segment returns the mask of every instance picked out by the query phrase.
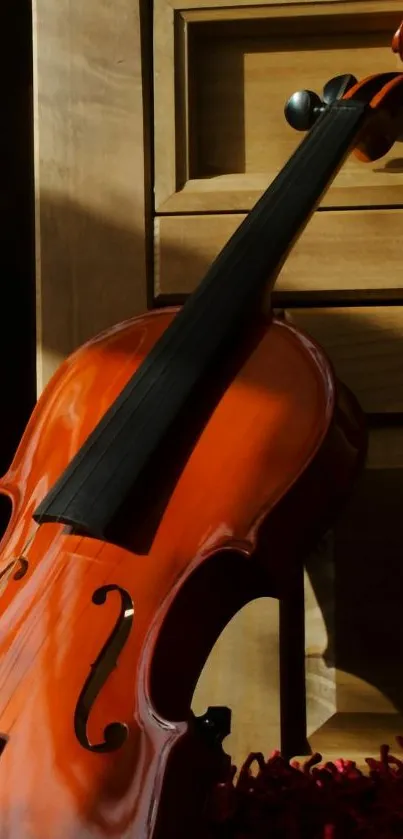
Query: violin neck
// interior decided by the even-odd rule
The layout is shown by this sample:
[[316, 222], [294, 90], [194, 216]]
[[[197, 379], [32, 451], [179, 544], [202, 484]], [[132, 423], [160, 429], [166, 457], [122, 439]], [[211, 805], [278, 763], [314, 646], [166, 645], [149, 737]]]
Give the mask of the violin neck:
[[232, 310], [228, 318], [236, 316], [236, 300], [239, 294], [243, 306], [263, 292], [271, 291], [287, 255], [302, 232], [321, 199], [333, 180], [355, 141], [364, 121], [367, 108], [364, 104], [353, 100], [345, 102], [341, 100], [333, 104], [318, 120], [281, 171], [227, 243], [188, 302], [187, 307], [199, 307], [208, 289], [214, 288], [214, 306], [221, 305]]
[[121, 507], [142, 479], [146, 467], [205, 374], [240, 338], [240, 331], [265, 291], [272, 289], [283, 262], [353, 145], [365, 120], [368, 106], [354, 100], [336, 102], [325, 111], [280, 173], [226, 245], [194, 292], [62, 475], [35, 512], [34, 517], [38, 522], [64, 522], [78, 532], [103, 539]]

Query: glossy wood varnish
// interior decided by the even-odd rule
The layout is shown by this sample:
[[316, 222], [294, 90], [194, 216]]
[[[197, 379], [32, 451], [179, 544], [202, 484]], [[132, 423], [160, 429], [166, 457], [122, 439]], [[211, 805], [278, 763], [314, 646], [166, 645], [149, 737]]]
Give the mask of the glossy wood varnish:
[[[0, 757], [0, 839], [91, 839], [110, 836], [119, 839], [182, 839], [202, 835], [197, 767], [207, 779], [205, 750], [201, 741], [186, 749], [187, 724], [194, 685], [211, 647], [225, 623], [245, 603], [257, 596], [281, 594], [292, 573], [292, 559], [350, 485], [362, 441], [360, 412], [344, 392], [337, 400], [333, 372], [318, 346], [282, 321], [268, 322], [247, 361], [243, 362], [202, 430], [164, 508], [147, 552], [137, 552], [70, 534], [60, 525], [34, 523], [32, 513], [174, 316], [174, 310], [152, 313], [117, 327], [84, 346], [63, 364], [41, 397], [1, 490], [12, 498], [13, 514], [1, 544], [0, 579], [0, 732], [9, 738]], [[92, 602], [93, 593], [104, 585], [119, 586], [133, 603], [132, 626], [117, 663], [94, 699], [89, 712], [88, 737], [93, 744], [103, 742], [105, 726], [115, 721], [127, 724], [130, 733], [121, 748], [109, 753], [94, 753], [83, 747], [74, 731], [74, 717], [79, 696], [95, 662], [118, 621], [122, 601], [118, 590], [110, 590], [103, 604]], [[10, 566], [11, 562], [22, 555], [28, 564]], [[189, 760], [196, 775], [189, 781]]]

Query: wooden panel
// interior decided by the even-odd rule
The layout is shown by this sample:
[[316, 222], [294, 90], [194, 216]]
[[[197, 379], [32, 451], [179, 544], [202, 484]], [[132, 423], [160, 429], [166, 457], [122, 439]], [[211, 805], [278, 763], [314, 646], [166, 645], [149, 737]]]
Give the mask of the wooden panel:
[[215, 646], [200, 677], [194, 696], [192, 707], [196, 714], [203, 714], [209, 705], [226, 705], [232, 709], [232, 733], [225, 741], [224, 747], [238, 765], [245, 759], [250, 751], [279, 747], [280, 741], [280, 715], [278, 633], [279, 610], [278, 601], [264, 598], [250, 604], [240, 611], [227, 626]]
[[340, 308], [328, 309], [295, 309], [287, 313], [287, 317], [298, 327], [306, 331], [324, 348], [334, 365], [337, 375], [353, 390], [365, 411], [374, 413], [403, 412], [403, 306], [395, 307]]
[[[349, 504], [336, 529], [334, 544], [334, 609], [330, 625], [325, 613], [325, 622], [329, 627], [326, 660], [328, 667], [336, 666], [336, 696], [337, 714], [317, 730], [311, 738], [312, 745], [334, 756], [336, 750], [345, 749], [344, 754], [352, 758], [358, 749], [372, 749], [384, 742], [394, 743], [393, 736], [401, 732], [403, 708], [402, 681], [398, 674], [398, 664], [403, 654], [403, 635], [400, 616], [403, 591], [403, 571], [401, 559], [401, 513], [403, 502], [403, 469], [390, 468], [393, 449], [401, 452], [403, 430], [401, 427], [397, 444], [397, 429], [383, 431], [383, 448], [387, 454], [383, 468], [378, 458], [377, 469], [368, 469], [358, 484]], [[311, 580], [321, 606], [324, 602], [317, 569], [311, 572]], [[380, 454], [379, 436], [376, 447]]]
[[[310, 291], [403, 289], [403, 272], [400, 241], [403, 224], [403, 210], [368, 210], [364, 211], [328, 211], [315, 214], [286, 262], [278, 279], [276, 289], [283, 291]], [[244, 215], [225, 215], [159, 217], [155, 221], [155, 294], [187, 294], [194, 290], [214, 259], [241, 222]]]
[[383, 428], [371, 429], [367, 459], [368, 468], [375, 470], [380, 469], [384, 469], [393, 470], [398, 469], [403, 470], [403, 422], [401, 427]]
[[[180, 133], [180, 154], [177, 155], [175, 84], [174, 13], [171, 4], [163, 0], [154, 5], [153, 37], [154, 43], [154, 130], [155, 200], [158, 205], [165, 198], [176, 192], [177, 177], [176, 172], [177, 158], [186, 156], [186, 134], [182, 125]], [[182, 40], [185, 36], [185, 26], [179, 22], [181, 28]], [[187, 79], [187, 74], [183, 72], [182, 79], [185, 86]]]
[[[400, 13], [393, 2], [365, 3], [360, 2], [284, 4], [246, 11], [224, 9], [220, 20], [216, 10], [177, 12], [164, 0], [157, 0], [155, 7], [155, 101], [156, 207], [159, 212], [178, 213], [194, 211], [249, 210], [286, 161], [301, 140], [301, 135], [291, 129], [283, 115], [284, 104], [291, 94], [302, 87], [320, 91], [327, 80], [344, 69], [360, 79], [372, 73], [396, 70], [396, 58], [390, 50], [391, 37], [400, 20]], [[365, 166], [350, 156], [322, 203], [326, 206], [384, 205], [399, 202], [403, 180], [401, 156], [397, 147], [382, 160]], [[174, 31], [177, 47], [174, 51]]]
[[35, 110], [38, 326], [38, 386], [40, 390], [64, 356], [85, 340], [102, 329], [146, 308], [144, 175], [146, 162], [143, 150], [143, 101], [139, 4], [128, 0], [92, 2], [73, 4], [66, 0], [34, 0], [35, 75], [34, 88]]
[[[174, 10], [184, 10], [184, 14], [191, 9], [191, 15], [200, 16], [201, 20], [212, 19], [233, 19], [234, 8], [242, 19], [248, 19], [256, 15], [262, 15], [267, 8], [267, 14], [271, 17], [293, 17], [297, 6], [299, 16], [312, 15], [312, 0], [268, 0], [254, 0], [252, 7], [249, 0], [170, 0], [170, 4]], [[365, 3], [365, 12], [370, 13], [382, 13], [384, 7], [393, 8], [390, 0], [357, 0], [351, 4], [355, 10], [359, 7], [359, 3]], [[333, 5], [340, 4], [340, 0], [318, 0], [321, 6], [321, 15], [334, 15]]]
[[318, 752], [322, 755], [324, 763], [329, 760], [334, 761], [341, 758], [355, 761], [358, 767], [364, 772], [368, 772], [367, 757], [380, 758], [380, 745], [389, 744], [391, 748], [391, 753], [401, 758], [401, 749], [396, 743], [396, 737], [403, 729], [403, 715], [395, 713], [351, 713], [335, 714], [318, 732], [310, 737], [310, 744], [313, 752]]

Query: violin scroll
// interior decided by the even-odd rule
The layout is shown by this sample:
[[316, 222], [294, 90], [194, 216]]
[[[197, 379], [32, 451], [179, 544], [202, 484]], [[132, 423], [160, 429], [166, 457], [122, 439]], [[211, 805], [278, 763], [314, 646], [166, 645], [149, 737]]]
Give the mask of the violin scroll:
[[396, 54], [403, 60], [403, 21], [396, 31], [393, 37], [392, 42], [392, 52]]
[[[388, 152], [403, 131], [403, 73], [395, 72], [374, 74], [358, 82], [351, 74], [340, 75], [330, 80], [324, 87], [322, 97], [309, 90], [299, 91], [293, 94], [287, 102], [284, 109], [286, 120], [296, 131], [309, 131], [320, 115], [337, 101], [355, 100], [367, 105], [367, 118], [354, 149], [354, 155], [364, 162], [377, 160]], [[391, 50], [403, 60], [403, 21], [392, 38]]]
[[374, 161], [385, 155], [392, 147], [403, 131], [403, 73], [387, 73], [369, 77], [360, 82], [348, 91], [344, 99], [346, 100], [353, 99], [368, 102], [368, 116], [354, 151], [355, 156], [364, 162]]
[[[312, 128], [319, 116], [338, 101], [355, 101], [363, 104], [367, 110], [366, 117], [354, 148], [354, 155], [364, 162], [374, 161], [385, 155], [403, 133], [403, 73], [389, 72], [370, 76], [358, 83], [351, 74], [336, 77], [328, 82], [325, 86], [322, 100], [316, 93], [307, 90], [294, 93], [287, 102], [284, 109], [286, 120], [297, 131], [308, 131]], [[403, 48], [396, 33], [396, 50]]]

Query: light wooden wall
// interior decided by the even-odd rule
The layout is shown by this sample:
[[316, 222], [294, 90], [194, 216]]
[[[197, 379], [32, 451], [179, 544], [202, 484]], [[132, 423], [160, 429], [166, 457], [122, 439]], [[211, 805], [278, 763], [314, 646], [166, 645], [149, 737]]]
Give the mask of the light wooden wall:
[[145, 239], [147, 159], [144, 149], [143, 90], [139, 3], [126, 0], [88, 0], [84, 3], [71, 3], [66, 0], [34, 0], [34, 91], [36, 205], [38, 386], [39, 392], [64, 356], [99, 331], [146, 308], [146, 250]]

